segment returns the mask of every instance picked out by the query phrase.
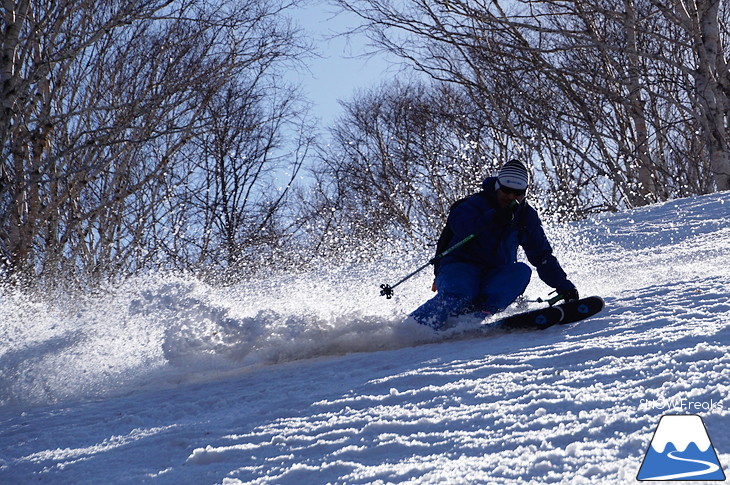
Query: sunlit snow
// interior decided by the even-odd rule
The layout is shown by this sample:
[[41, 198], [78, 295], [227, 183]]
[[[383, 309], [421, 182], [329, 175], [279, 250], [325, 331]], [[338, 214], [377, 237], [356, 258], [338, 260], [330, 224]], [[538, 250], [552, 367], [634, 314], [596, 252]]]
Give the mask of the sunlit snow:
[[[575, 224], [548, 227], [557, 255], [583, 295], [603, 295], [607, 309], [580, 324], [553, 327], [541, 332], [493, 333], [483, 338], [444, 341], [403, 323], [407, 313], [430, 296], [431, 275], [428, 269], [398, 287], [392, 301], [378, 296], [380, 283], [393, 283], [429, 258], [430, 254], [393, 254], [373, 264], [325, 267], [305, 274], [281, 274], [228, 287], [212, 287], [190, 277], [151, 274], [79, 299], [71, 296], [50, 303], [10, 289], [0, 289], [0, 483], [340, 484], [393, 483], [633, 483], [662, 414], [701, 414], [725, 472], [730, 465], [730, 192], [664, 203], [629, 212], [603, 215]], [[549, 289], [534, 276], [526, 295], [545, 298]]]

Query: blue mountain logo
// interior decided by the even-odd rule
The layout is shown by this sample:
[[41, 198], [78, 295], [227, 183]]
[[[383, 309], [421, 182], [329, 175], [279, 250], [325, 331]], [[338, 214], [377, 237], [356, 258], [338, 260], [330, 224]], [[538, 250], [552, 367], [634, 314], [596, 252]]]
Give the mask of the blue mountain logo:
[[661, 418], [647, 451], [646, 455], [637, 476], [637, 480], [643, 481], [654, 480], [684, 480], [725, 481], [725, 475], [720, 465], [703, 421], [699, 415], [666, 415]]

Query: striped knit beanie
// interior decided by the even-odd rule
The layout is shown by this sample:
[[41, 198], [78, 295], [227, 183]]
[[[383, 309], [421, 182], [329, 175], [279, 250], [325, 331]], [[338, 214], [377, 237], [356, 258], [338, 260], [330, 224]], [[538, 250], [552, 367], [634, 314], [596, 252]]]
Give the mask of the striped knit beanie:
[[498, 177], [498, 181], [500, 186], [508, 187], [513, 189], [522, 190], [526, 190], [529, 183], [529, 179], [528, 172], [524, 164], [516, 159], [513, 159], [504, 164], [504, 165], [499, 172]]

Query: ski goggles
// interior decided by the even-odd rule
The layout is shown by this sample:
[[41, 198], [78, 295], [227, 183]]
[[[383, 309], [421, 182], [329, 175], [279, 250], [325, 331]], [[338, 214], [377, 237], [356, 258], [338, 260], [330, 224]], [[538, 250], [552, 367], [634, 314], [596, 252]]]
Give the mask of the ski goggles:
[[506, 186], [500, 185], [499, 190], [508, 195], [523, 196], [526, 194], [526, 189], [514, 189]]

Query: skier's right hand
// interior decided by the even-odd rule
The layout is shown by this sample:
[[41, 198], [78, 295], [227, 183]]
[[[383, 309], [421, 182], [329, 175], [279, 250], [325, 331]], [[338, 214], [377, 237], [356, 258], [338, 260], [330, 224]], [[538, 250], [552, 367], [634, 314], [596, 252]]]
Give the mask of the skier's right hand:
[[519, 206], [519, 202], [512, 200], [510, 204], [505, 207], [501, 207], [496, 210], [495, 216], [495, 221], [498, 226], [504, 226], [509, 224], [513, 221], [514, 217], [516, 211]]

